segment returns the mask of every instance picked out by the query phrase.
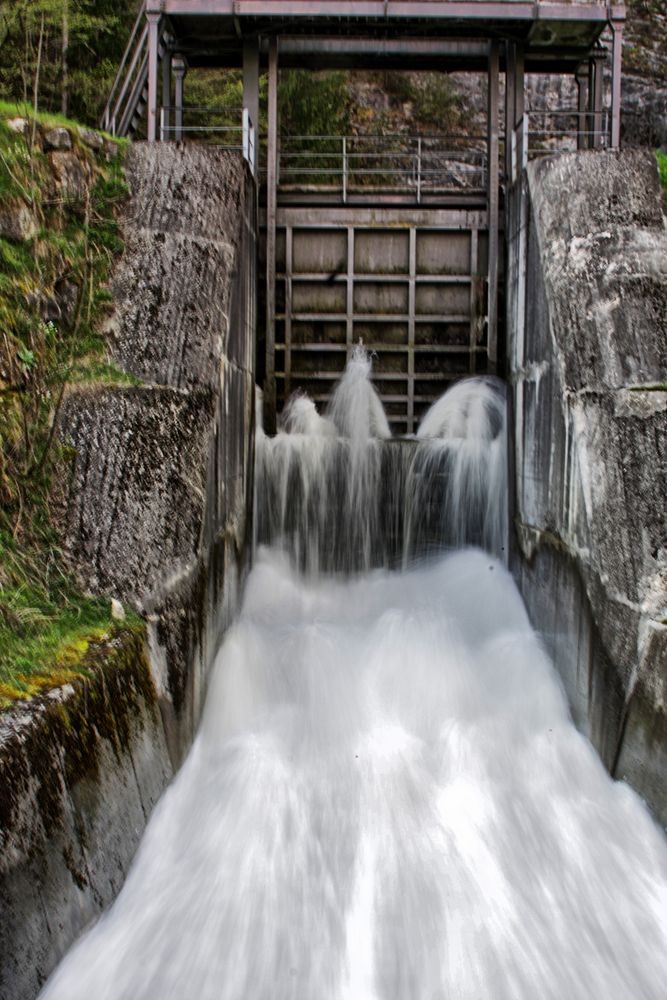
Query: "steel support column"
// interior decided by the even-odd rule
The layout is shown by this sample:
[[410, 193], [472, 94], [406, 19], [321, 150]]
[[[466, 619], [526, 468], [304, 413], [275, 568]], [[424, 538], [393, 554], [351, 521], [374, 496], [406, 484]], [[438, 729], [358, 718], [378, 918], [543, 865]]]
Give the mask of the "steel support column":
[[589, 72], [586, 64], [582, 64], [577, 69], [575, 76], [578, 98], [577, 109], [577, 147], [580, 151], [588, 146], [589, 134], [587, 109], [588, 101], [588, 92]]
[[147, 12], [146, 16], [148, 24], [148, 96], [147, 119], [147, 137], [149, 142], [155, 142], [157, 138], [158, 112], [158, 84], [159, 32], [161, 13]]
[[599, 148], [602, 144], [602, 115], [603, 93], [603, 76], [604, 60], [600, 57], [594, 57], [590, 59], [589, 70], [589, 116], [591, 134], [589, 143], [592, 148]]
[[167, 141], [170, 137], [170, 119], [171, 97], [171, 55], [169, 51], [165, 51], [161, 62], [162, 80], [162, 88], [160, 126], [160, 141]]
[[512, 160], [513, 136], [515, 124], [515, 98], [516, 76], [516, 44], [508, 40], [505, 44], [505, 109], [504, 113], [505, 123], [505, 173], [507, 186], [514, 181]]
[[523, 119], [525, 111], [525, 56], [523, 46], [517, 45], [516, 50], [515, 75], [516, 73], [515, 90], [514, 127], [516, 128]]
[[259, 121], [259, 44], [258, 39], [249, 39], [244, 41], [243, 50], [243, 105], [248, 111], [250, 118], [251, 124], [255, 131], [256, 140], [254, 146], [254, 154], [251, 166], [252, 171], [255, 176], [257, 172]]
[[181, 54], [174, 54], [172, 61], [172, 68], [175, 80], [174, 116], [175, 139], [180, 142], [183, 137], [183, 118], [184, 96], [184, 80], [188, 69], [187, 61]]
[[[524, 125], [525, 103], [525, 58], [523, 46], [517, 45], [515, 52], [514, 112], [513, 128], [515, 133], [520, 125]], [[516, 169], [518, 177], [523, 169], [527, 153], [523, 137], [520, 149], [515, 137], [515, 149], [517, 157]], [[527, 137], [527, 130], [524, 126], [521, 135]]]
[[275, 352], [275, 285], [276, 263], [276, 229], [278, 166], [278, 103], [277, 99], [278, 79], [278, 39], [272, 38], [269, 45], [268, 64], [268, 114], [267, 137], [266, 212], [266, 371], [264, 391], [266, 429], [270, 433], [274, 432], [276, 417]]
[[620, 144], [621, 110], [621, 87], [622, 53], [624, 22], [620, 21], [612, 21], [613, 40], [612, 53], [612, 83], [611, 106], [611, 133], [610, 142], [611, 148], [618, 148]]
[[494, 371], [497, 363], [498, 286], [499, 224], [499, 46], [497, 40], [489, 43], [488, 72], [488, 93], [487, 114], [488, 134], [487, 145], [488, 153], [487, 190], [489, 229], [488, 264], [488, 335], [487, 346], [490, 371]]

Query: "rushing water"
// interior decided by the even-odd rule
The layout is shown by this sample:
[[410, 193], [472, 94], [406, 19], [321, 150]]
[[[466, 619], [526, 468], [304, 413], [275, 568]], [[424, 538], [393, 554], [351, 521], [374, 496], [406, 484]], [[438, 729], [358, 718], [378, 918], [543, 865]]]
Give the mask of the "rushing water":
[[282, 420], [282, 430], [272, 439], [260, 434], [257, 444], [257, 540], [287, 550], [299, 567], [310, 572], [357, 572], [380, 566], [409, 566], [416, 558], [451, 547], [478, 545], [501, 557], [506, 551], [506, 435], [504, 387], [499, 380], [475, 378], [456, 384], [427, 412], [416, 439], [389, 440], [389, 429], [382, 407], [370, 381], [370, 360], [362, 350], [356, 350], [334, 395], [326, 418], [319, 416], [311, 400], [297, 395], [289, 402]]
[[[503, 549], [504, 443], [501, 399], [495, 386], [476, 381], [453, 388], [425, 419], [416, 443], [380, 442], [383, 424], [360, 359], [347, 384], [366, 430], [356, 441], [334, 406], [324, 418], [303, 398], [287, 412], [282, 435], [258, 442], [260, 529], [274, 544], [258, 551], [240, 615], [219, 652], [199, 733], [186, 763], [155, 811], [128, 879], [115, 905], [68, 955], [44, 991], [49, 1000], [635, 1000], [662, 1000], [667, 982], [667, 846], [639, 799], [625, 785], [611, 781], [590, 745], [572, 726], [559, 682], [526, 617], [521, 600], [500, 558], [476, 548], [433, 556], [437, 520], [429, 521], [428, 480], [440, 477], [451, 545], [474, 539], [497, 551]], [[392, 547], [382, 544], [382, 518], [401, 501], [403, 516], [387, 529], [398, 535]], [[335, 558], [333, 546], [344, 545], [346, 532], [355, 557]], [[429, 559], [420, 561], [416, 537], [428, 538]], [[399, 486], [385, 480], [399, 468]], [[377, 493], [394, 496], [378, 507]], [[396, 559], [408, 569], [387, 570]]]

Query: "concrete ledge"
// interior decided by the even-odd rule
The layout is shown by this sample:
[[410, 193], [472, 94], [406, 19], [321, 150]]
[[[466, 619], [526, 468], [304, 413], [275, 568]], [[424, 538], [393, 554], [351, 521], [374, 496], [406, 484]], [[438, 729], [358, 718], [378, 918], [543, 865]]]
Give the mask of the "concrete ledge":
[[135, 627], [91, 646], [82, 664], [88, 675], [6, 712], [0, 717], [0, 999], [25, 1000], [35, 997], [45, 979], [77, 935], [112, 901], [122, 884], [150, 813], [173, 773], [151, 674], [144, 627]]

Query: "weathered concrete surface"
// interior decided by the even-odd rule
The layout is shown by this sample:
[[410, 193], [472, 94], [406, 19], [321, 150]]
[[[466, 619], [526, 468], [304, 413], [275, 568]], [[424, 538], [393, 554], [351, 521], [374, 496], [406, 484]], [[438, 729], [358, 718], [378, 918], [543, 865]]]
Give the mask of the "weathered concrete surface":
[[63, 542], [70, 561], [87, 588], [129, 601], [148, 615], [157, 682], [175, 766], [182, 758], [196, 729], [209, 661], [232, 611], [243, 565], [251, 487], [254, 362], [254, 187], [241, 158], [224, 151], [190, 145], [134, 145], [127, 154], [126, 173], [131, 195], [123, 225], [125, 250], [112, 282], [114, 309], [107, 330], [110, 352], [117, 366], [147, 383], [139, 387], [87, 388], [68, 395], [61, 420], [61, 437], [73, 454], [63, 500]]
[[0, 1000], [15, 1000], [36, 995], [55, 962], [64, 954], [74, 938], [114, 897], [121, 886], [147, 820], [172, 771], [149, 664], [144, 628], [121, 630], [115, 637], [92, 645], [85, 660], [91, 675], [12, 709], [0, 716]]
[[[611, 772], [631, 783], [645, 797], [659, 819], [667, 822], [667, 720], [665, 702], [667, 646], [667, 390], [667, 312], [667, 240], [662, 211], [662, 197], [653, 154], [639, 150], [619, 153], [566, 154], [530, 164], [528, 172], [529, 217], [524, 232], [528, 247], [525, 314], [512, 287], [509, 296], [517, 312], [511, 317], [510, 367], [514, 390], [515, 436], [515, 515], [518, 543], [515, 571], [531, 615], [555, 655], [578, 724], [589, 734]], [[511, 224], [510, 274], [516, 277], [519, 227]]]
[[108, 329], [113, 358], [124, 369], [149, 382], [181, 388], [220, 384], [220, 359], [226, 355], [234, 272], [243, 235], [243, 214], [250, 187], [242, 159], [221, 150], [168, 146], [168, 153], [156, 157], [149, 146], [132, 147], [128, 159], [131, 199], [125, 233], [125, 254], [112, 285], [116, 311]]
[[[76, 390], [67, 401], [61, 425], [61, 436], [76, 453], [69, 484], [64, 529], [88, 587], [92, 592], [116, 594], [141, 609], [144, 595], [155, 588], [157, 580], [180, 575], [193, 561], [202, 540], [207, 472], [207, 437], [214, 414], [214, 398], [210, 390], [187, 393], [156, 386], [123, 388], [91, 386]], [[83, 454], [90, 460], [93, 447], [97, 461], [81, 461]]]
[[188, 749], [197, 726], [209, 668], [223, 631], [233, 618], [246, 558], [253, 465], [255, 278], [255, 197], [253, 183], [239, 157], [215, 150], [163, 145], [131, 148], [125, 169], [132, 196], [123, 223], [126, 249], [113, 280], [114, 310], [108, 329], [109, 351], [117, 366], [144, 381], [140, 385], [85, 385], [67, 393], [57, 426], [67, 459], [54, 509], [58, 508], [63, 550], [85, 589], [129, 602], [147, 618], [147, 626], [121, 665], [111, 649], [91, 678], [72, 690], [62, 689], [5, 718], [0, 729], [0, 1000], [31, 1000], [68, 946], [119, 891], [153, 805]]

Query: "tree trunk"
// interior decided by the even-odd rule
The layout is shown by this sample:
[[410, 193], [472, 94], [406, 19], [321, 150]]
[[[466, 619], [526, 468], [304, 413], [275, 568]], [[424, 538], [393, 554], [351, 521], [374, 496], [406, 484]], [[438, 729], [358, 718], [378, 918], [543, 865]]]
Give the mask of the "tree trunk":
[[63, 115], [67, 117], [68, 111], [68, 58], [69, 36], [69, 0], [63, 0], [62, 23], [62, 45], [61, 49], [62, 63], [62, 77], [61, 110]]

